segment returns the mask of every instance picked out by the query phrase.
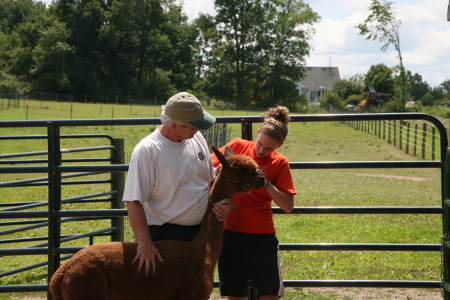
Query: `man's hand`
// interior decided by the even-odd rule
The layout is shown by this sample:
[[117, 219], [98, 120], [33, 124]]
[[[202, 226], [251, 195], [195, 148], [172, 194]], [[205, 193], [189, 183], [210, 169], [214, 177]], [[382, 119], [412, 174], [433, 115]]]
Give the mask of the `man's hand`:
[[141, 270], [145, 264], [145, 275], [147, 276], [151, 269], [154, 275], [156, 271], [156, 259], [162, 262], [164, 262], [158, 250], [154, 245], [155, 244], [151, 243], [138, 243], [137, 253], [132, 263], [133, 265], [137, 261], [139, 261], [138, 268], [138, 274]]
[[218, 202], [215, 202], [212, 209], [215, 214], [217, 219], [220, 221], [224, 221], [227, 216], [234, 210], [234, 204], [232, 200], [228, 198], [225, 198]]

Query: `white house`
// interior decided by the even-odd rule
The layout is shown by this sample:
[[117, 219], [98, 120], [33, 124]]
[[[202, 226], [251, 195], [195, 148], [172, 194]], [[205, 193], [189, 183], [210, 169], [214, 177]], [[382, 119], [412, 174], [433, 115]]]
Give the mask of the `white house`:
[[338, 67], [305, 67], [306, 71], [306, 75], [304, 79], [297, 84], [297, 89], [299, 89], [300, 93], [305, 94], [309, 100], [310, 103], [317, 100], [324, 95], [328, 90], [332, 90], [336, 81], [340, 80], [340, 76]]

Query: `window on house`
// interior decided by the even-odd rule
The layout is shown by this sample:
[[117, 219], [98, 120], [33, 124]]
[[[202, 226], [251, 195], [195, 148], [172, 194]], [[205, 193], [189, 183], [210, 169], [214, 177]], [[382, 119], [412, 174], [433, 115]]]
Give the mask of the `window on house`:
[[319, 91], [310, 91], [310, 96], [309, 98], [313, 100], [317, 99], [319, 95]]

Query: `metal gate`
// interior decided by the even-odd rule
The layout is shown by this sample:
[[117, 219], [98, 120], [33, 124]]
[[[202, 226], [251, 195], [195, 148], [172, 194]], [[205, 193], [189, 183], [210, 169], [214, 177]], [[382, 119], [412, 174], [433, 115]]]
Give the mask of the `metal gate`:
[[[101, 172], [122, 173], [128, 170], [128, 165], [123, 164], [103, 165], [64, 165], [61, 157], [60, 136], [60, 128], [66, 126], [100, 126], [149, 125], [160, 124], [160, 119], [104, 119], [100, 120], [62, 120], [40, 121], [0, 121], [0, 128], [15, 127], [43, 127], [47, 129], [48, 158], [46, 166], [20, 166], [0, 167], [0, 173], [47, 173], [48, 185], [48, 211], [0, 211], [0, 219], [23, 218], [48, 218], [48, 246], [39, 248], [26, 248], [0, 249], [0, 255], [4, 256], [27, 255], [34, 255], [39, 254], [48, 256], [48, 281], [58, 268], [63, 254], [74, 254], [83, 247], [61, 247], [61, 218], [74, 217], [118, 217], [127, 215], [126, 209], [88, 210], [61, 210], [61, 189], [63, 173], [72, 172]], [[433, 214], [442, 215], [444, 204], [445, 160], [448, 143], [446, 131], [441, 122], [433, 116], [417, 113], [406, 114], [353, 114], [331, 115], [291, 115], [291, 122], [330, 122], [376, 120], [425, 120], [431, 122], [438, 130], [440, 137], [440, 161], [379, 161], [327, 162], [290, 162], [291, 169], [353, 169], [376, 168], [433, 168], [440, 169], [442, 193], [442, 207], [296, 207], [293, 213], [302, 214]], [[313, 250], [328, 251], [441, 251], [441, 244], [344, 244], [334, 243], [332, 244], [280, 244], [280, 250], [287, 251], [309, 251]], [[283, 282], [286, 287], [380, 287], [413, 288], [441, 288], [441, 281], [346, 280], [287, 280]], [[252, 124], [261, 122], [261, 117], [217, 117], [217, 123], [237, 123], [241, 124], [243, 138], [252, 139]], [[46, 283], [39, 285], [26, 285], [0, 286], [0, 293], [15, 292], [48, 291]], [[281, 209], [273, 208], [274, 213], [281, 214]], [[250, 298], [254, 299], [254, 290], [250, 289]], [[47, 296], [51, 300], [51, 293]], [[216, 288], [219, 282], [215, 282]]]

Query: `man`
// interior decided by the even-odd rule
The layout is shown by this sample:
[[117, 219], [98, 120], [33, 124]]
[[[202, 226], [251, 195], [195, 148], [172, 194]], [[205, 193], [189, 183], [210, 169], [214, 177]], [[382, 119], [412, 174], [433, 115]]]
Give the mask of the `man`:
[[[151, 270], [155, 273], [156, 259], [164, 261], [153, 242], [157, 240], [173, 240], [190, 241], [194, 239], [198, 233], [201, 221], [207, 207], [211, 183], [214, 179], [213, 167], [207, 144], [199, 130], [205, 130], [211, 127], [215, 122], [215, 118], [205, 111], [197, 98], [193, 95], [185, 92], [181, 92], [170, 98], [163, 108], [161, 119], [163, 125], [139, 142], [132, 154], [123, 200], [126, 201], [130, 223], [138, 244], [136, 256], [132, 263], [138, 261], [138, 273], [144, 266], [146, 274]], [[233, 202], [229, 199], [224, 199], [218, 203], [214, 204], [213, 210], [217, 218], [222, 221], [234, 208]]]

